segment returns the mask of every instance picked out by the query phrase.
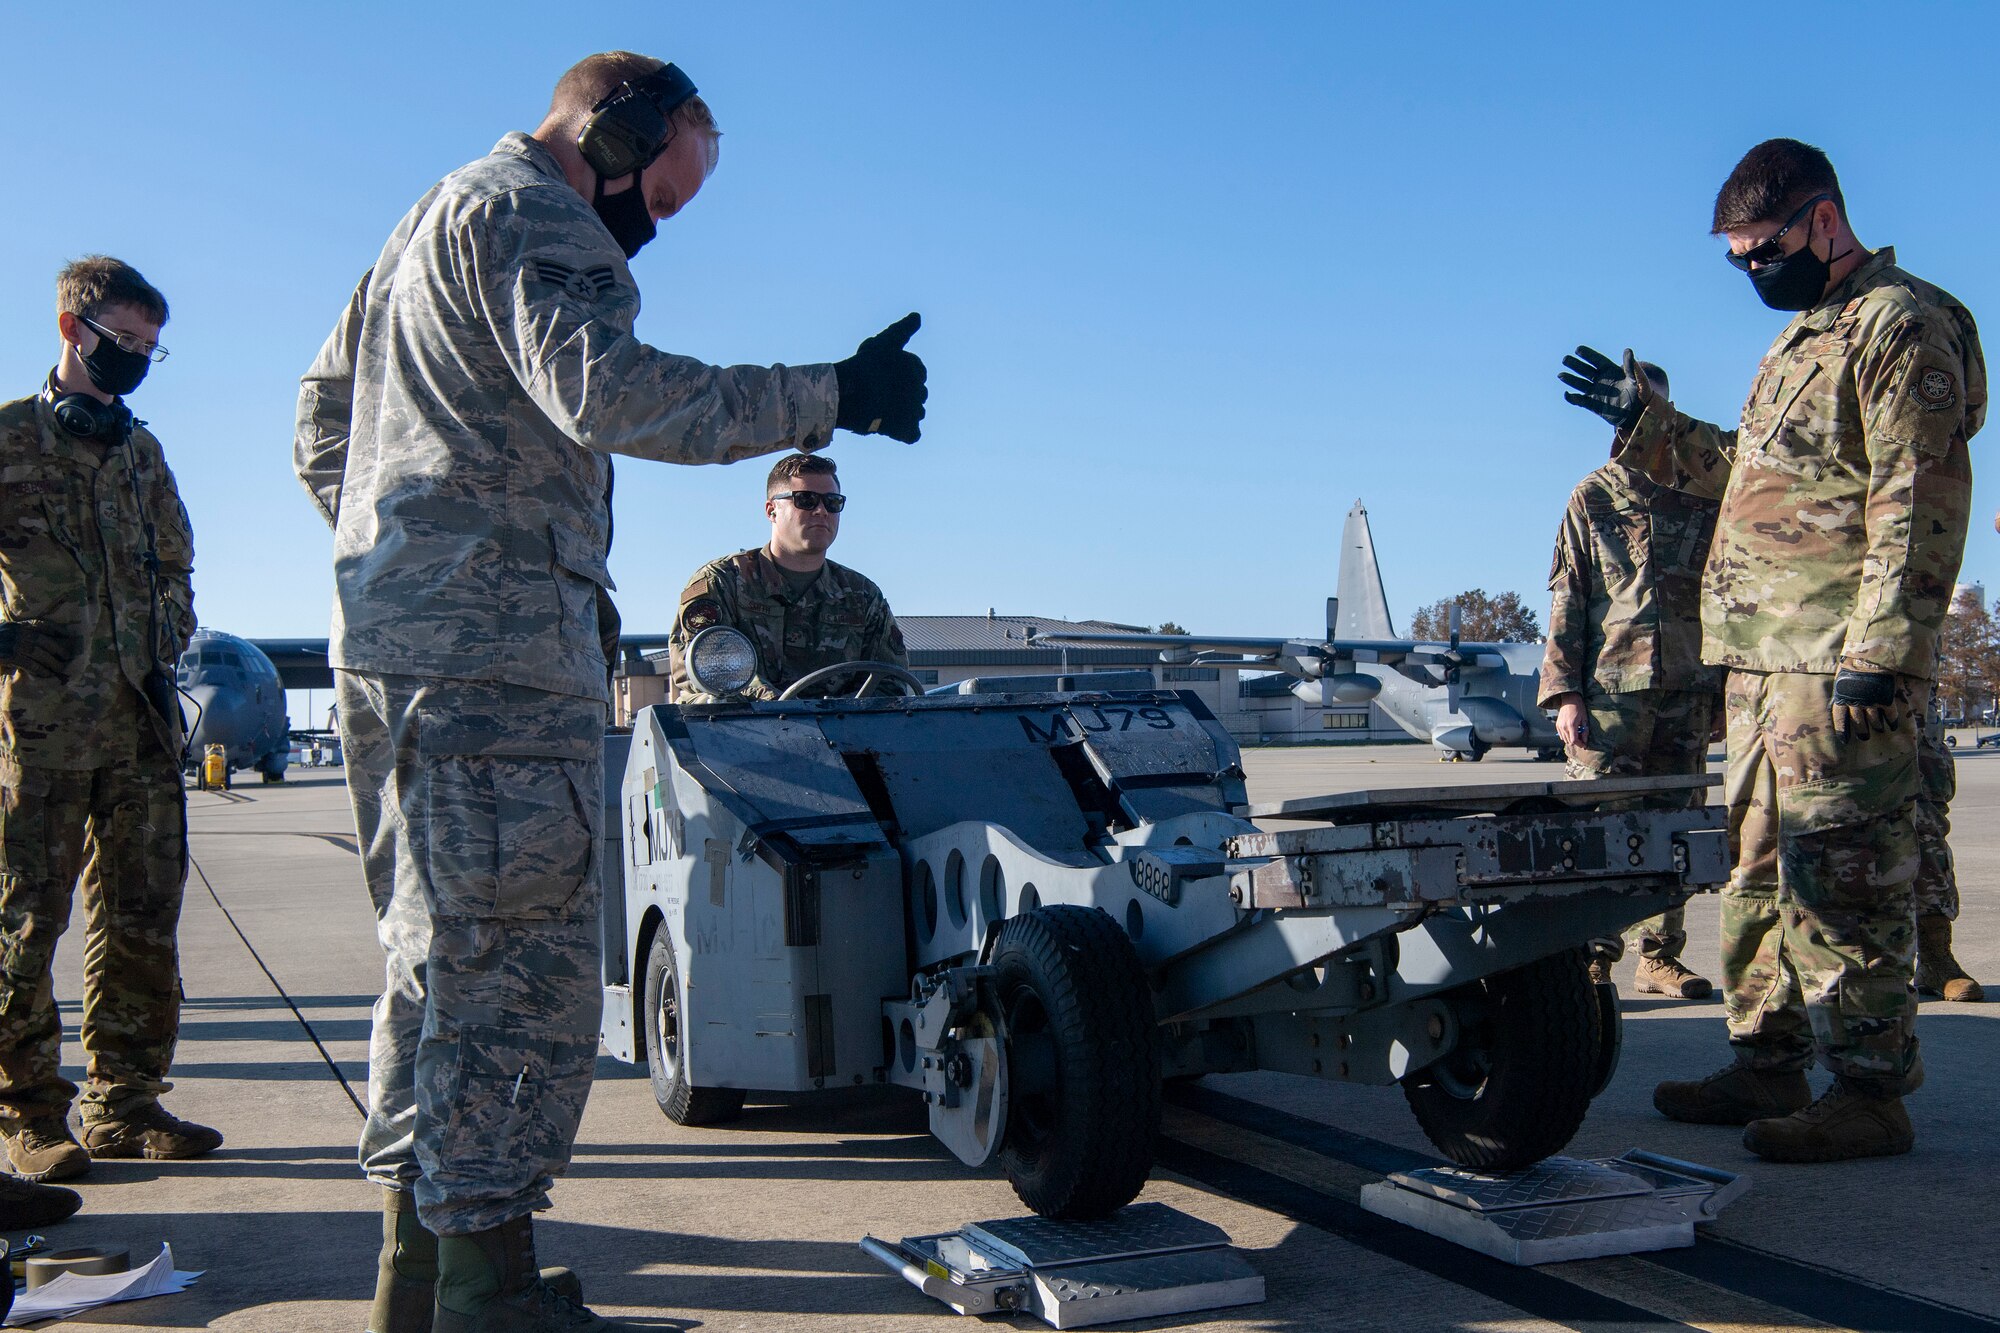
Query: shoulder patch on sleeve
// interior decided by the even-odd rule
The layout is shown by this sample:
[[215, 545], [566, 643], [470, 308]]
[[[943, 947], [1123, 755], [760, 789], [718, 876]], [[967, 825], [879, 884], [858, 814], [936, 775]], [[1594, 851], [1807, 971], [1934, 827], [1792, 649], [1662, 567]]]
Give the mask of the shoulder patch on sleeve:
[[584, 301], [596, 301], [616, 287], [616, 274], [610, 266], [602, 265], [579, 269], [545, 258], [527, 260], [526, 275], [529, 279]]
[[711, 597], [705, 595], [683, 605], [680, 616], [683, 627], [688, 633], [692, 634], [719, 623], [721, 616], [719, 604]]
[[1922, 369], [1914, 379], [1910, 391], [1921, 407], [1928, 411], [1941, 411], [1954, 405], [1958, 399], [1956, 378], [1948, 371], [1934, 365]]

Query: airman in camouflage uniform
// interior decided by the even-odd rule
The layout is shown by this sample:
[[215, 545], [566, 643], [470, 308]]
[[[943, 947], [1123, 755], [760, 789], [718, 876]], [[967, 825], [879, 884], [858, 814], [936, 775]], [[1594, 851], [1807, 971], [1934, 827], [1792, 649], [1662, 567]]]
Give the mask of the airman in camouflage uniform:
[[[784, 449], [819, 449], [837, 426], [917, 436], [923, 366], [893, 338], [837, 365], [716, 367], [649, 347], [631, 334], [639, 298], [627, 258], [700, 189], [715, 161], [715, 123], [683, 75], [655, 59], [620, 52], [588, 58], [565, 75], [537, 133], [512, 135], [426, 192], [394, 231], [302, 382], [295, 470], [334, 531], [336, 598], [331, 646], [348, 780], [388, 973], [371, 1040], [370, 1111], [360, 1147], [365, 1172], [388, 1190], [373, 1331], [615, 1328], [579, 1305], [574, 1284], [551, 1286], [535, 1268], [531, 1217], [567, 1163], [593, 1071], [601, 1007], [598, 844], [608, 673], [600, 619], [610, 526], [608, 453], [679, 464], [724, 463]], [[586, 159], [585, 135], [612, 123], [637, 154], [625, 175], [607, 179]]]
[[[70, 264], [58, 281], [63, 357], [41, 393], [0, 407], [0, 770], [0, 1127], [15, 1171], [34, 1180], [80, 1176], [95, 1156], [196, 1157], [220, 1144], [219, 1133], [171, 1117], [159, 1106], [178, 1033], [177, 925], [186, 870], [181, 720], [170, 673], [193, 631], [190, 525], [158, 440], [132, 417], [121, 396], [138, 385], [167, 313], [164, 299], [128, 265], [99, 255]], [[79, 1089], [58, 1074], [61, 1025], [52, 988], [50, 965], [86, 864], [83, 1044], [90, 1062], [80, 1110], [84, 1142], [72, 1138], [65, 1116]]]
[[1920, 995], [1930, 995], [1956, 1002], [1976, 1002], [1984, 999], [1983, 987], [1957, 962], [1952, 949], [1953, 923], [1959, 915], [1960, 902], [1953, 855], [1949, 843], [1949, 806], [1956, 793], [1955, 759], [1945, 743], [1945, 728], [1934, 690], [1919, 737], [1919, 789], [1914, 810], [1914, 828], [1919, 851], [1919, 862], [1914, 889], [1917, 937], [1916, 985]]
[[[1552, 597], [1549, 637], [1541, 676], [1539, 706], [1557, 709], [1570, 778], [1689, 775], [1705, 772], [1721, 674], [1700, 661], [1699, 585], [1718, 507], [1712, 502], [1659, 485], [1613, 461], [1591, 473], [1574, 489], [1559, 530], [1549, 581]], [[1705, 998], [1713, 987], [1679, 961], [1686, 940], [1683, 906], [1629, 928], [1624, 939], [1593, 940], [1593, 974], [1605, 980], [1630, 939], [1641, 949], [1635, 990], [1684, 998]], [[1654, 808], [1683, 808], [1703, 802], [1700, 791], [1644, 800]]]
[[[707, 702], [687, 673], [685, 655], [692, 636], [718, 623], [742, 631], [756, 646], [759, 670], [743, 696], [769, 700], [812, 671], [846, 662], [881, 661], [908, 667], [901, 633], [880, 589], [866, 577], [824, 557], [838, 532], [840, 517], [819, 499], [807, 510], [794, 495], [805, 490], [843, 505], [830, 459], [795, 456], [780, 460], [767, 483], [766, 513], [774, 528], [770, 544], [709, 562], [697, 571], [684, 590], [670, 640], [671, 683], [674, 702]], [[862, 679], [835, 677], [814, 693], [828, 695], [856, 690]]]
[[[1912, 813], [1920, 785], [1914, 712], [1924, 704], [1967, 529], [1970, 488], [1968, 441], [1984, 421], [1986, 372], [1973, 318], [1952, 296], [1898, 268], [1892, 250], [1866, 252], [1853, 237], [1830, 163], [1809, 145], [1774, 139], [1745, 156], [1717, 199], [1716, 226], [1768, 305], [1799, 311], [1763, 360], [1736, 431], [1690, 418], [1654, 392], [1628, 352], [1623, 373], [1595, 353], [1572, 359], [1574, 402], [1616, 409], [1619, 461], [1671, 485], [1723, 502], [1703, 587], [1704, 661], [1727, 667], [1728, 795], [1736, 866], [1723, 896], [1723, 966], [1729, 1033], [1738, 1063], [1701, 1081], [1661, 1083], [1655, 1105], [1676, 1119], [1745, 1125], [1745, 1146], [1773, 1160], [1816, 1161], [1908, 1151], [1915, 1137], [1900, 1098], [1923, 1079], [1914, 1032], [1912, 886], [1919, 860]], [[1837, 1075], [1831, 1090], [1812, 1105], [1804, 1073], [1816, 1056]]]

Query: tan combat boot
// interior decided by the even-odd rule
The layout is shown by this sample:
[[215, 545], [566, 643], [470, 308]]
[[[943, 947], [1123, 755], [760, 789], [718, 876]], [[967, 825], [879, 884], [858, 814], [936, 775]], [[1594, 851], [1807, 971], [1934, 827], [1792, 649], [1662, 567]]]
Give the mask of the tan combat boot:
[[1656, 1086], [1653, 1099], [1657, 1110], [1675, 1120], [1697, 1124], [1743, 1125], [1804, 1110], [1812, 1100], [1804, 1070], [1757, 1069], [1739, 1062], [1696, 1081], [1666, 1081]]
[[1914, 1144], [1914, 1131], [1900, 1096], [1873, 1096], [1853, 1088], [1838, 1079], [1813, 1105], [1784, 1117], [1758, 1120], [1747, 1126], [1742, 1139], [1746, 1148], [1769, 1161], [1801, 1163], [1824, 1162], [1907, 1153]]
[[219, 1131], [180, 1119], [165, 1111], [156, 1100], [143, 1101], [113, 1115], [91, 1118], [89, 1102], [84, 1106], [83, 1143], [93, 1158], [144, 1158], [152, 1160], [179, 1160], [203, 1156], [220, 1146], [224, 1138]]
[[1594, 984], [1611, 984], [1613, 980], [1611, 971], [1612, 964], [1609, 960], [1598, 957], [1592, 957], [1588, 964], [1588, 972], [1590, 981]]
[[572, 1293], [536, 1268], [531, 1216], [521, 1216], [492, 1229], [463, 1236], [446, 1236], [438, 1240], [438, 1271], [432, 1328], [437, 1333], [638, 1333], [637, 1326], [600, 1317], [582, 1305], [580, 1289]]
[[[383, 1245], [378, 1261], [378, 1282], [366, 1333], [432, 1333], [438, 1270], [438, 1238], [419, 1220], [413, 1193], [383, 1188]], [[567, 1268], [555, 1267], [540, 1270], [543, 1281], [573, 1302], [582, 1302], [581, 1281]]]
[[1952, 920], [1940, 914], [1927, 914], [1917, 917], [1918, 948], [1917, 952], [1916, 985], [1920, 995], [1937, 996], [1952, 1002], [1977, 1002], [1985, 999], [1983, 987], [1964, 970], [1954, 957], [1952, 949]]
[[31, 1182], [70, 1179], [83, 1175], [91, 1166], [91, 1156], [71, 1133], [64, 1114], [52, 1112], [29, 1120], [14, 1127], [6, 1134], [6, 1153], [16, 1175]]
[[1677, 958], [1658, 957], [1652, 958], [1642, 957], [1638, 964], [1634, 988], [1637, 993], [1662, 995], [1686, 999], [1700, 999], [1709, 997], [1713, 991], [1712, 983], [1685, 967]]

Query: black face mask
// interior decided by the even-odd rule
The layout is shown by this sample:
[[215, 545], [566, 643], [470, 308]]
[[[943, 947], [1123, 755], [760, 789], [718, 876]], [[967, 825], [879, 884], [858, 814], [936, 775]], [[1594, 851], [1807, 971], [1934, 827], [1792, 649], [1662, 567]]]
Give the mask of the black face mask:
[[1819, 258], [1812, 249], [1812, 228], [1809, 220], [1805, 246], [1797, 252], [1750, 270], [1749, 277], [1758, 295], [1767, 306], [1776, 310], [1792, 312], [1808, 310], [1818, 304], [1826, 289], [1832, 261]]
[[150, 367], [150, 359], [143, 354], [124, 351], [110, 338], [99, 334], [96, 349], [80, 358], [90, 380], [99, 391], [118, 397], [132, 393], [143, 381]]
[[604, 179], [600, 175], [591, 205], [629, 261], [656, 236], [656, 226], [646, 205], [642, 181], [636, 179], [627, 190], [607, 197], [604, 192]]

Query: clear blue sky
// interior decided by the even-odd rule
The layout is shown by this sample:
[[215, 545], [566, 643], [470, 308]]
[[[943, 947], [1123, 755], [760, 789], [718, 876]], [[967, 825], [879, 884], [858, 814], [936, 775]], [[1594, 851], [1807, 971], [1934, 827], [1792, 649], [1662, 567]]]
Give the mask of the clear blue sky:
[[[1995, 128], [2000, 9], [1986, 5], [1815, 6], [674, 4], [43, 5], [13, 9], [0, 103], [14, 202], [0, 214], [0, 357], [11, 393], [31, 393], [55, 356], [52, 275], [67, 257], [104, 250], [137, 264], [172, 300], [171, 352], [133, 401], [164, 441], [196, 526], [198, 611], [206, 624], [255, 637], [326, 633], [330, 541], [289, 467], [295, 383], [396, 219], [434, 179], [538, 120], [555, 77], [583, 53], [622, 46], [677, 60], [704, 89], [726, 133], [720, 171], [634, 265], [645, 300], [638, 333], [662, 347], [719, 362], [834, 360], [906, 309], [922, 310], [932, 398], [921, 444], [840, 436], [833, 451], [852, 502], [835, 556], [875, 577], [904, 614], [999, 611], [1184, 624], [1207, 633], [1302, 632], [1318, 627], [1346, 507], [1368, 503], [1395, 613], [1469, 586], [1517, 590], [1541, 606], [1551, 540], [1569, 487], [1603, 458], [1609, 430], [1559, 399], [1557, 361], [1578, 340], [1660, 361], [1687, 410], [1733, 422], [1757, 360], [1784, 318], [1764, 309], [1705, 232], [1714, 189], [1747, 146], [1782, 133], [1823, 145], [1841, 171], [1857, 231], [2000, 327]], [[685, 577], [701, 560], [763, 540], [759, 465], [681, 469], [621, 463], [614, 570], [628, 628], [664, 630]], [[1982, 476], [1965, 571], [1996, 586], [1995, 478]]]

